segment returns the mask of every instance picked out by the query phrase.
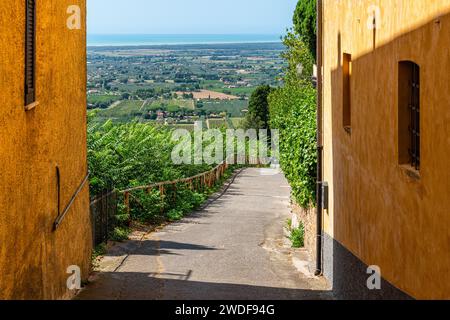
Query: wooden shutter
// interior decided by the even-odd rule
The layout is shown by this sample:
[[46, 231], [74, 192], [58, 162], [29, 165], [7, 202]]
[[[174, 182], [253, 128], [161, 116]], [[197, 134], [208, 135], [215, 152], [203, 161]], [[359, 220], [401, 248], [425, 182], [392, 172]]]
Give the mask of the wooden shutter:
[[35, 64], [36, 38], [36, 0], [26, 0], [26, 18], [25, 41], [25, 106], [35, 102], [35, 73], [36, 69]]

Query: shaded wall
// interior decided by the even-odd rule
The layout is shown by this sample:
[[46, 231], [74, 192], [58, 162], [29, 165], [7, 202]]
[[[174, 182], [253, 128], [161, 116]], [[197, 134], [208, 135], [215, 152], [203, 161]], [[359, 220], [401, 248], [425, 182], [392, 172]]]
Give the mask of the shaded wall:
[[[327, 0], [324, 7], [324, 88], [323, 92], [324, 112], [324, 180], [330, 183], [330, 208], [324, 215], [325, 237], [325, 270], [332, 279], [338, 293], [345, 297], [394, 298], [411, 296], [415, 298], [450, 298], [450, 157], [450, 40], [450, 0], [408, 0], [388, 1], [345, 0], [341, 1]], [[399, 165], [398, 144], [398, 61], [413, 60], [421, 66], [421, 168], [419, 177], [411, 168]], [[352, 54], [351, 97], [351, 133], [343, 128], [343, 83], [342, 58], [344, 53]], [[368, 265], [379, 265], [384, 281], [385, 292], [367, 292], [365, 269]], [[366, 26], [372, 3], [381, 9], [377, 29], [371, 30]]]
[[[70, 295], [66, 289], [67, 267], [75, 264], [81, 268], [83, 278], [88, 275], [91, 250], [88, 186], [84, 187], [60, 228], [54, 232], [52, 226], [57, 214], [57, 194], [56, 165], [61, 169], [61, 208], [67, 204], [87, 172], [86, 149], [86, 100], [85, 1], [81, 0], [63, 0], [37, 1], [37, 16], [36, 81], [38, 106], [30, 111], [24, 111], [24, 57], [25, 1], [3, 0], [0, 15], [0, 160], [0, 292], [0, 299], [50, 299], [66, 297]], [[66, 26], [68, 5], [80, 5], [82, 14], [82, 30], [69, 30]]]

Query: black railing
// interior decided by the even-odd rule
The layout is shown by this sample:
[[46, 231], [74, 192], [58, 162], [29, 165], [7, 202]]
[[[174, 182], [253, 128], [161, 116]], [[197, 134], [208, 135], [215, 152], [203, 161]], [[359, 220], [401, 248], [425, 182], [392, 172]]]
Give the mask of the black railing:
[[92, 226], [92, 235], [94, 247], [107, 241], [109, 236], [116, 226], [117, 223], [116, 218], [118, 210], [118, 193], [115, 189], [111, 191], [105, 191], [100, 194], [96, 199], [92, 201], [90, 206]]

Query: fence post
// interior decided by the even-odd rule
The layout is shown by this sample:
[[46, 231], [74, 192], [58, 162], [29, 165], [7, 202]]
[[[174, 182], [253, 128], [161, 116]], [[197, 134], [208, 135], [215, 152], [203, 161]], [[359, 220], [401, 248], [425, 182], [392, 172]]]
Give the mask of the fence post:
[[131, 221], [131, 217], [130, 202], [130, 196], [129, 192], [125, 192], [124, 195], [124, 203], [126, 210], [127, 216], [128, 214], [129, 223], [129, 225]]
[[160, 185], [159, 188], [160, 194], [161, 206], [161, 210], [160, 211], [162, 215], [164, 212], [164, 199], [165, 195], [164, 194], [165, 190], [164, 189], [164, 185]]
[[105, 241], [109, 240], [108, 239], [110, 225], [109, 227], [109, 205], [110, 207], [109, 195], [108, 195], [109, 193], [106, 189], [105, 191], [105, 201], [106, 213], [105, 220], [106, 228], [105, 237]]
[[173, 200], [176, 201], [177, 197], [177, 187], [175, 182], [173, 185]]

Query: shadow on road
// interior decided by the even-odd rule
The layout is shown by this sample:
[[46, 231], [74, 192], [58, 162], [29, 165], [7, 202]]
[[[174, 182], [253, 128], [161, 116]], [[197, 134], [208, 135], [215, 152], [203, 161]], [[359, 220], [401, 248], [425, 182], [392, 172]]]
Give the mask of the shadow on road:
[[152, 255], [156, 256], [165, 255], [179, 255], [170, 250], [193, 250], [197, 251], [218, 250], [218, 249], [201, 245], [192, 244], [186, 243], [181, 243], [170, 241], [166, 241], [146, 240], [140, 241], [130, 240], [120, 245], [115, 247], [110, 250], [105, 256], [106, 257], [122, 256], [126, 254]]
[[[203, 282], [187, 280], [192, 273], [182, 274], [172, 274], [132, 273], [128, 272], [118, 273], [111, 273], [102, 273], [99, 279], [94, 283], [87, 287], [88, 290], [82, 291], [77, 297], [78, 300], [103, 300], [116, 299], [139, 300], [314, 300], [331, 299], [331, 295], [330, 291], [319, 291], [306, 289], [278, 288], [251, 285]], [[122, 286], [124, 282], [128, 283], [127, 287]]]

